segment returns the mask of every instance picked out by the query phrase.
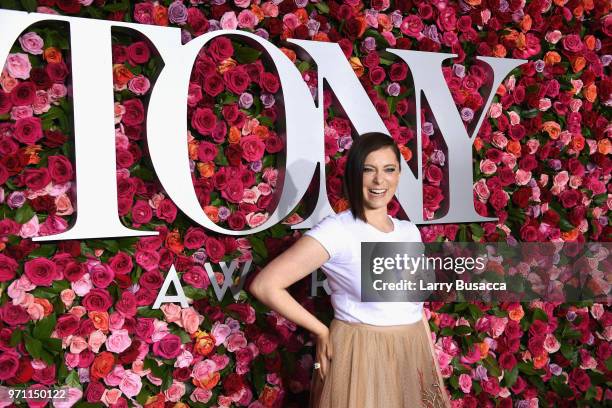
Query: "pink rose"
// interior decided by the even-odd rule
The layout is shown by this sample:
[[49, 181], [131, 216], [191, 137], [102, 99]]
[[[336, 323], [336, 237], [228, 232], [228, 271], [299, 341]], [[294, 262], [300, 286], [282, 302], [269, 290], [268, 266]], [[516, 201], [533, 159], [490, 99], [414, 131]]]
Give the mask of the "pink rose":
[[268, 218], [268, 214], [259, 213], [255, 213], [253, 212], [246, 215], [247, 224], [252, 228], [254, 228], [261, 225], [266, 222]]
[[167, 359], [172, 359], [177, 357], [181, 352], [181, 342], [180, 338], [176, 335], [172, 334], [168, 334], [159, 341], [154, 343], [153, 348], [154, 354], [160, 357]]
[[220, 20], [220, 24], [222, 29], [228, 29], [233, 30], [237, 28], [238, 26], [238, 21], [235, 12], [231, 11], [229, 11], [224, 13]]
[[43, 50], [44, 42], [40, 36], [34, 32], [29, 32], [19, 37], [19, 42], [23, 50], [31, 54], [38, 55], [42, 54]]
[[234, 352], [241, 348], [246, 347], [247, 343], [247, 341], [243, 333], [241, 332], [237, 332], [232, 334], [227, 338], [227, 344], [226, 346], [228, 351], [233, 352]]
[[250, 162], [256, 161], [262, 158], [265, 150], [265, 144], [259, 137], [252, 135], [244, 137], [240, 140], [240, 144], [243, 150], [242, 157], [246, 160]]
[[224, 343], [226, 339], [231, 333], [231, 331], [230, 327], [225, 324], [215, 322], [211, 332], [212, 335], [215, 339], [215, 346], [219, 346], [219, 345]]
[[130, 397], [134, 397], [139, 394], [142, 387], [141, 379], [139, 375], [130, 370], [126, 370], [124, 376], [119, 384], [119, 388], [126, 396]]
[[467, 374], [463, 373], [459, 377], [458, 381], [461, 389], [465, 394], [469, 394], [471, 390], [472, 385], [472, 381], [471, 377]]
[[242, 10], [237, 17], [238, 25], [241, 28], [252, 29], [256, 26], [259, 21], [256, 15], [252, 11], [248, 10]]
[[193, 334], [198, 330], [199, 326], [204, 319], [203, 317], [192, 308], [190, 308], [181, 310], [181, 321], [182, 325], [189, 334]]
[[164, 393], [168, 401], [174, 402], [178, 402], [185, 393], [185, 385], [183, 382], [173, 381], [172, 385], [167, 389]]
[[423, 35], [421, 33], [424, 27], [423, 23], [419, 17], [415, 15], [409, 15], [402, 20], [400, 27], [400, 31], [404, 34], [413, 37], [418, 38]]
[[150, 87], [150, 81], [146, 77], [142, 75], [138, 75], [130, 80], [128, 83], [128, 89], [132, 92], [137, 95], [144, 95], [149, 91]]
[[165, 321], [169, 323], [178, 322], [181, 320], [181, 308], [179, 305], [172, 303], [165, 303], [160, 308], [164, 314]]
[[11, 77], [24, 80], [29, 78], [32, 67], [27, 54], [19, 53], [14, 54], [9, 54], [9, 55], [6, 61], [6, 68], [8, 73]]
[[111, 352], [116, 353], [120, 353], [126, 350], [131, 344], [131, 339], [127, 330], [123, 329], [114, 331], [107, 339], [106, 342], [106, 349]]

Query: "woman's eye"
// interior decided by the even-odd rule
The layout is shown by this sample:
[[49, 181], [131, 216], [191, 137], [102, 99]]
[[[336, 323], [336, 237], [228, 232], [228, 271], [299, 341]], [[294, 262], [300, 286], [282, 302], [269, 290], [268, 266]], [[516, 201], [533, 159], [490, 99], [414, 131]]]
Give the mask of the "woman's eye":
[[391, 173], [395, 172], [395, 168], [388, 168], [387, 167], [386, 172]]
[[373, 170], [374, 169], [368, 168], [364, 168], [364, 172], [372, 172]]

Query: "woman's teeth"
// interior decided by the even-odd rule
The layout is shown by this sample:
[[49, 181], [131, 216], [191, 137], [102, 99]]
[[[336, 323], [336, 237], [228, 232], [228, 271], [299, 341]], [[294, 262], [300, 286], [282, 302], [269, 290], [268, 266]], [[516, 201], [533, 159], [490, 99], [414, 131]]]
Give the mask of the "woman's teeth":
[[373, 194], [376, 195], [383, 195], [385, 194], [387, 190], [385, 189], [369, 189], [368, 191]]

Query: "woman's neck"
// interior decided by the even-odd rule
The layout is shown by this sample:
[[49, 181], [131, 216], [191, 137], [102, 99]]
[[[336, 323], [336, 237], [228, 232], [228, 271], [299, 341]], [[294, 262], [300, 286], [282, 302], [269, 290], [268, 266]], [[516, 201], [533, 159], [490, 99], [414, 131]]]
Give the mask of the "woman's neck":
[[364, 214], [368, 223], [376, 227], [381, 230], [386, 231], [392, 230], [393, 226], [389, 219], [387, 212], [387, 208], [383, 207], [384, 208], [375, 209], [371, 210], [365, 209]]

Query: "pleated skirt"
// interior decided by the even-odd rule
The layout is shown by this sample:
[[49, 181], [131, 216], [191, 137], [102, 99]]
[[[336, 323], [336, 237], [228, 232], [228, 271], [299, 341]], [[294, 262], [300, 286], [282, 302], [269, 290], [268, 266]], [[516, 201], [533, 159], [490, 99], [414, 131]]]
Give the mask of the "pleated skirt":
[[309, 408], [450, 408], [450, 402], [435, 356], [428, 323], [423, 314], [423, 319], [412, 324], [391, 326], [376, 326], [358, 323], [351, 323], [335, 319], [330, 324], [330, 337], [332, 344], [332, 357], [328, 373], [325, 379], [321, 379], [318, 370], [313, 370]]

